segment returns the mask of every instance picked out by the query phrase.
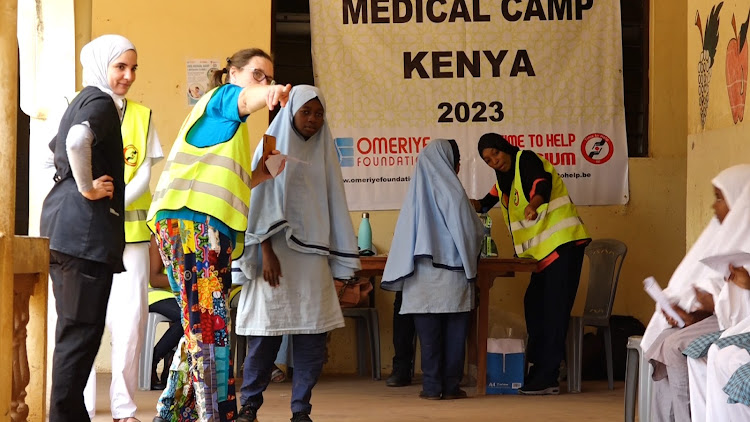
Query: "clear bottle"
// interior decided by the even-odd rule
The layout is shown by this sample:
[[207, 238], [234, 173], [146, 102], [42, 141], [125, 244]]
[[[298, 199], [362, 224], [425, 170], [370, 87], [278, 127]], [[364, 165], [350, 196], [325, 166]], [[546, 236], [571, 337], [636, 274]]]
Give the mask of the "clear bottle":
[[372, 234], [371, 227], [369, 219], [369, 213], [366, 212], [362, 214], [362, 219], [359, 226], [358, 233], [358, 243], [359, 251], [360, 255], [372, 255]]
[[480, 215], [480, 219], [483, 224], [484, 228], [484, 235], [482, 245], [481, 253], [481, 257], [493, 257], [498, 256], [497, 246], [491, 236], [492, 219], [490, 218], [488, 214], [484, 213]]

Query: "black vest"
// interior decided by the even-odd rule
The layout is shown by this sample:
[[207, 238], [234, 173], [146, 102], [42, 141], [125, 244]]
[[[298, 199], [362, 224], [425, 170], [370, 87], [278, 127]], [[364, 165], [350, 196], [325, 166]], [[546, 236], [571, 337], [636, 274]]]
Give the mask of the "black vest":
[[[55, 184], [44, 202], [41, 215], [41, 235], [50, 238], [50, 249], [73, 256], [111, 265], [113, 272], [123, 272], [122, 255], [125, 244], [124, 233], [124, 169], [123, 150], [119, 115], [113, 100], [109, 95], [94, 87], [85, 87], [75, 98], [68, 107], [61, 120], [58, 132], [49, 145], [53, 152], [56, 171]], [[66, 140], [70, 127], [87, 121], [94, 134], [91, 162], [93, 180], [107, 174], [114, 179], [114, 195], [112, 199], [106, 198], [90, 201], [80, 194], [70, 168], [66, 150]]]

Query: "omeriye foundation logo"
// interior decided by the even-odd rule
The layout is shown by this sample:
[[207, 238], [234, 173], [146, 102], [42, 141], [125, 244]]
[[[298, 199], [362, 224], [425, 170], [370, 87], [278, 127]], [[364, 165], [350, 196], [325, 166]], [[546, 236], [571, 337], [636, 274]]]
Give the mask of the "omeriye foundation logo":
[[428, 144], [431, 138], [427, 136], [413, 137], [396, 136], [394, 137], [361, 137], [356, 139], [352, 137], [335, 138], [335, 145], [337, 154], [341, 167], [390, 167], [413, 166], [421, 149]]

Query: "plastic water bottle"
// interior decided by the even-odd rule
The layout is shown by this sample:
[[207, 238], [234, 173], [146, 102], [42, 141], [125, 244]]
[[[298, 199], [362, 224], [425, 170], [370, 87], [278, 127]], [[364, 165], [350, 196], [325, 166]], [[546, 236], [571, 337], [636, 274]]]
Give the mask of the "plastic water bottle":
[[498, 256], [497, 247], [494, 241], [491, 236], [491, 232], [492, 222], [491, 218], [485, 213], [479, 215], [482, 222], [484, 227], [484, 237], [482, 245], [481, 257], [491, 257]]
[[372, 255], [372, 234], [371, 227], [369, 219], [369, 213], [366, 212], [362, 214], [362, 219], [358, 231], [358, 243], [359, 251], [360, 255]]

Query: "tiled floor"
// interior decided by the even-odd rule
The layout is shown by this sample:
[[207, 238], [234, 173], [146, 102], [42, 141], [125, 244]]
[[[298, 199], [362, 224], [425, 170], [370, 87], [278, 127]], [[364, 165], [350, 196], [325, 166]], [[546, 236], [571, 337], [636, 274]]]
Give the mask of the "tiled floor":
[[[313, 408], [312, 419], [317, 422], [353, 422], [376, 421], [412, 422], [423, 421], [467, 421], [471, 422], [494, 421], [524, 422], [545, 421], [618, 421], [623, 419], [624, 390], [622, 382], [616, 382], [614, 391], [608, 391], [606, 381], [583, 381], [583, 394], [567, 394], [563, 384], [560, 396], [489, 396], [450, 401], [431, 401], [419, 399], [420, 384], [399, 388], [387, 388], [383, 382], [354, 376], [327, 377], [320, 381], [313, 392], [312, 402]], [[259, 422], [288, 421], [291, 416], [289, 408], [291, 384], [287, 383], [272, 384], [265, 395], [265, 402], [259, 413]], [[95, 422], [111, 422], [108, 404], [109, 374], [99, 374], [98, 383], [97, 406], [98, 410]], [[160, 392], [152, 391], [143, 392], [139, 391], [135, 397], [139, 408], [137, 416], [142, 422], [151, 422], [155, 412], [155, 404]], [[474, 389], [466, 389], [472, 394]]]

